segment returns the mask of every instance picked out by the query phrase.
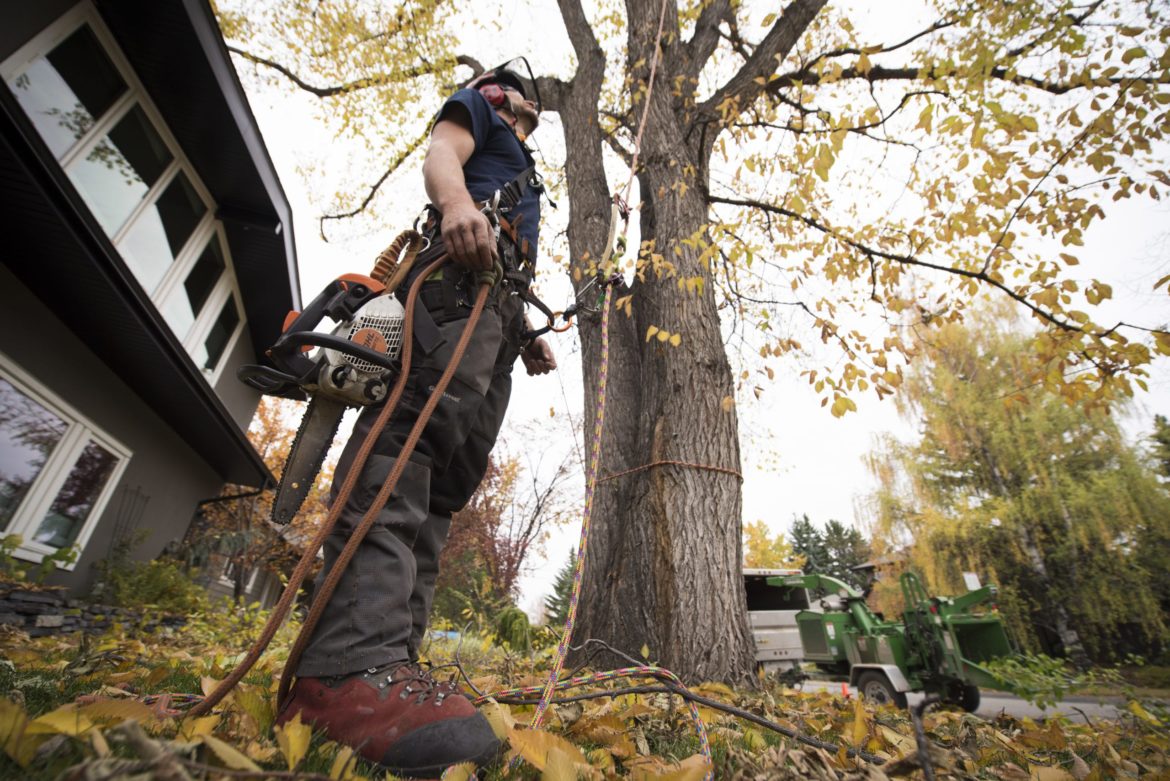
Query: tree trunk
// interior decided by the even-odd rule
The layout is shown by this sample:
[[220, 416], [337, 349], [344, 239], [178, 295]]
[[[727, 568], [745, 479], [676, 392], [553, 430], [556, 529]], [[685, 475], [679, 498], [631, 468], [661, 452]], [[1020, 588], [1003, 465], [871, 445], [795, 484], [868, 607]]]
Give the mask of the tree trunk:
[[[595, 497], [580, 614], [574, 644], [596, 637], [637, 658], [646, 645], [652, 659], [687, 680], [743, 680], [751, 674], [754, 658], [742, 580], [740, 479], [704, 466], [740, 472], [738, 430], [732, 398], [733, 384], [722, 341], [711, 276], [699, 258], [700, 250], [681, 243], [708, 221], [703, 189], [691, 179], [685, 192], [676, 185], [693, 150], [688, 149], [672, 106], [669, 70], [659, 70], [645, 134], [640, 168], [642, 241], [654, 240], [656, 251], [676, 266], [675, 274], [659, 278], [648, 270], [644, 280], [615, 292], [615, 297], [631, 295], [632, 318], [617, 310], [610, 312], [606, 407], [602, 440], [601, 478], [640, 467], [647, 468], [599, 483]], [[599, 72], [576, 40], [579, 67], [572, 84], [557, 96], [568, 148], [567, 175], [571, 213], [569, 239], [574, 268], [588, 275], [588, 258], [596, 259], [603, 249], [609, 221], [609, 197], [601, 156], [603, 139], [596, 118]], [[593, 432], [602, 362], [600, 316], [580, 318], [586, 406], [585, 432]], [[650, 24], [631, 16], [630, 29], [643, 31], [630, 56], [651, 59], [658, 4]], [[681, 336], [679, 346], [644, 337], [650, 325]], [[701, 288], [680, 289], [679, 280], [702, 278]], [[644, 79], [648, 65], [638, 68]]]

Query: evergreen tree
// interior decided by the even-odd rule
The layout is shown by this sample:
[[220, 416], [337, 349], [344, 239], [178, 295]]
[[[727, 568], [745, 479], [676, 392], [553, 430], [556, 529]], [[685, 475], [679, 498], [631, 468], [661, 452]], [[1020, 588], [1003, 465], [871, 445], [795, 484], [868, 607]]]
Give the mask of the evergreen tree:
[[849, 584], [860, 590], [864, 588], [864, 579], [853, 568], [867, 561], [870, 557], [870, 547], [862, 534], [855, 528], [844, 524], [836, 520], [829, 520], [824, 531], [823, 540], [828, 562], [824, 572]]
[[822, 532], [812, 523], [808, 516], [805, 514], [794, 520], [791, 532], [791, 546], [794, 553], [803, 559], [802, 569], [807, 573], [827, 574], [831, 562]]
[[545, 625], [556, 627], [563, 625], [566, 620], [571, 596], [577, 560], [576, 550], [573, 549], [568, 560], [559, 572], [553, 585], [553, 592], [546, 597], [544, 604], [545, 612]]

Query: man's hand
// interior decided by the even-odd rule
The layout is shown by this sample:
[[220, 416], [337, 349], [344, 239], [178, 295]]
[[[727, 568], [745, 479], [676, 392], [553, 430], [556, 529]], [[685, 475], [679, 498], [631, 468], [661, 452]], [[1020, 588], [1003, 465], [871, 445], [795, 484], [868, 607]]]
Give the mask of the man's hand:
[[446, 249], [455, 262], [467, 268], [478, 271], [491, 269], [498, 254], [492, 226], [487, 216], [478, 209], [467, 190], [462, 169], [475, 150], [470, 118], [465, 109], [451, 113], [450, 117], [437, 122], [432, 131], [431, 139], [423, 166], [424, 182], [428, 196], [442, 214], [442, 238]]
[[536, 338], [521, 351], [521, 359], [527, 371], [528, 375], [533, 376], [546, 374], [556, 369], [557, 365], [550, 345], [542, 338]]
[[469, 201], [450, 208], [443, 213], [441, 232], [444, 245], [455, 262], [471, 270], [480, 271], [490, 270], [498, 257], [493, 228], [487, 216]]

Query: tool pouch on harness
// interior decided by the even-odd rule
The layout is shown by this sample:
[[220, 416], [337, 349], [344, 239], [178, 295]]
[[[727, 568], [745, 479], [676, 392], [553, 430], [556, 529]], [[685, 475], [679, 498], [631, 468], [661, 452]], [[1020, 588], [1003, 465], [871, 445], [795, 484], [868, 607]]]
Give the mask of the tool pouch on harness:
[[[496, 289], [491, 306], [499, 308], [503, 324], [507, 328], [521, 311], [535, 272], [532, 251], [528, 241], [520, 236], [517, 230], [520, 220], [510, 221], [508, 215], [530, 189], [543, 193], [543, 184], [534, 167], [529, 167], [498, 191], [498, 200], [493, 218], [500, 228], [497, 249], [503, 270], [503, 281]], [[475, 272], [448, 265], [425, 283], [420, 291], [420, 301], [436, 325], [465, 317], [470, 310], [478, 279]], [[436, 257], [444, 251], [441, 229], [442, 214], [432, 205], [428, 204], [419, 231], [429, 243], [429, 248], [420, 255], [417, 267], [425, 267], [429, 258]], [[487, 213], [491, 206], [486, 202], [480, 206]], [[416, 309], [415, 326], [419, 326], [419, 317]], [[425, 352], [426, 344], [420, 342]]]

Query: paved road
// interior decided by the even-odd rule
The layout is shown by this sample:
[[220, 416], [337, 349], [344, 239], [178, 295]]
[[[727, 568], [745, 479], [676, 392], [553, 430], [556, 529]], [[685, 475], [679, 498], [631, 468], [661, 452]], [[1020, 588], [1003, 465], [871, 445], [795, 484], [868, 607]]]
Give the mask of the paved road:
[[[1120, 708], [1116, 701], [1087, 697], [1075, 696], [1049, 709], [1040, 709], [1016, 696], [997, 691], [983, 690], [977, 715], [991, 720], [1002, 712], [1014, 717], [1040, 719], [1059, 715], [1078, 722], [1086, 720], [1093, 721], [1100, 719], [1117, 719]], [[802, 690], [811, 691], [823, 689], [841, 693], [841, 684], [821, 681], [805, 681]], [[920, 694], [910, 693], [907, 698], [911, 707], [917, 706], [924, 696]], [[849, 688], [850, 696], [858, 696], [855, 688]]]

